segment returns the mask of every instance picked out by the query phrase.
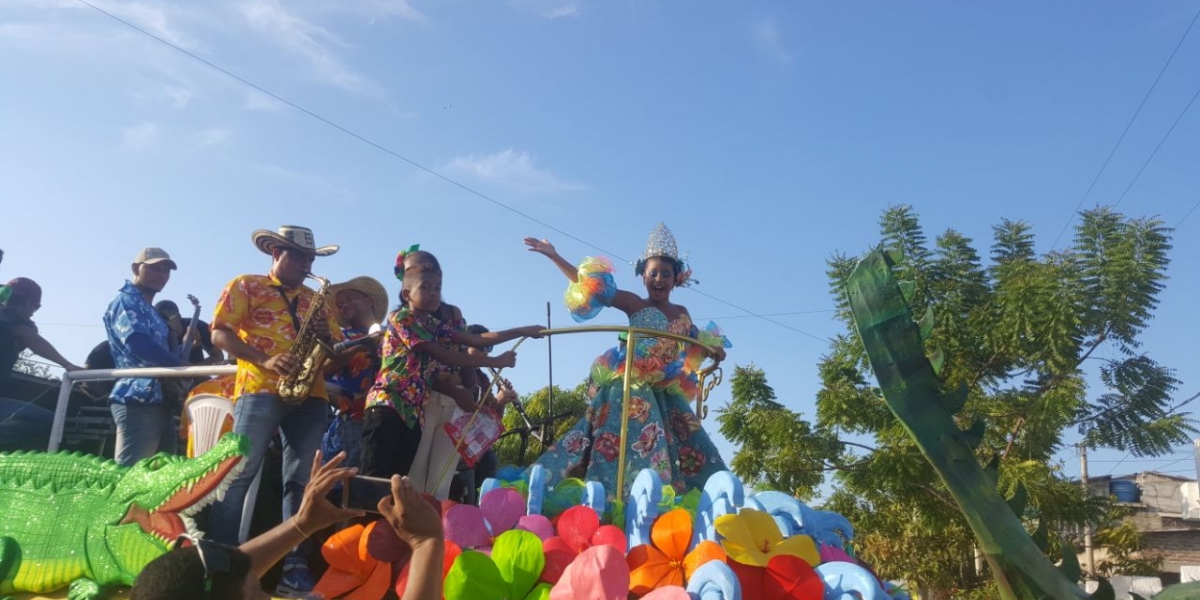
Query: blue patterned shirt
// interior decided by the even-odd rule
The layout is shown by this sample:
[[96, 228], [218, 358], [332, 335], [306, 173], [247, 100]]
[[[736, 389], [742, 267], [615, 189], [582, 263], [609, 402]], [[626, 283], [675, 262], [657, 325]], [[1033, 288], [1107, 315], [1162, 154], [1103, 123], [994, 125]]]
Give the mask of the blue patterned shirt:
[[[104, 316], [104, 323], [115, 365], [117, 369], [168, 366], [160, 364], [153, 364], [134, 353], [129, 342], [133, 334], [143, 334], [166, 352], [168, 348], [168, 326], [150, 303], [146, 301], [139, 289], [127, 280], [116, 297], [110, 304]], [[157, 404], [162, 402], [162, 387], [157, 380], [150, 378], [123, 378], [117, 380], [110, 396], [111, 401], [118, 404], [135, 403], [150, 403]]]

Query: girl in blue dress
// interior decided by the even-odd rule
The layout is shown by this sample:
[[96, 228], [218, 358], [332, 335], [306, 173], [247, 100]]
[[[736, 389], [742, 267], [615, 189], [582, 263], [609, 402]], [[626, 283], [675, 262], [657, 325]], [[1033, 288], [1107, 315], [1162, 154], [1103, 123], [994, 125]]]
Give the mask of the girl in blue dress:
[[[626, 488], [618, 496], [624, 498], [637, 475], [643, 468], [652, 468], [679, 493], [703, 486], [711, 474], [727, 469], [691, 405], [700, 392], [697, 371], [708, 351], [697, 344], [684, 344], [669, 338], [640, 338], [636, 341], [624, 483]], [[724, 348], [731, 346], [712, 322], [703, 331], [694, 326], [686, 308], [670, 301], [672, 289], [688, 283], [691, 274], [679, 257], [676, 242], [668, 229], [660, 223], [651, 235], [645, 252], [634, 270], [642, 278], [648, 295], [644, 298], [615, 286], [612, 263], [606, 258], [588, 258], [577, 268], [561, 257], [547, 240], [524, 238], [529, 250], [547, 256], [570, 281], [565, 301], [574, 319], [579, 323], [595, 317], [604, 307], [612, 306], [627, 314], [631, 326], [689, 336], [708, 347], [717, 363], [725, 358]], [[615, 496], [620, 439], [626, 344], [623, 338], [619, 345], [599, 357], [592, 366], [589, 383], [589, 406], [583, 418], [535, 462], [548, 470], [551, 485], [568, 476], [602, 483], [610, 499]]]

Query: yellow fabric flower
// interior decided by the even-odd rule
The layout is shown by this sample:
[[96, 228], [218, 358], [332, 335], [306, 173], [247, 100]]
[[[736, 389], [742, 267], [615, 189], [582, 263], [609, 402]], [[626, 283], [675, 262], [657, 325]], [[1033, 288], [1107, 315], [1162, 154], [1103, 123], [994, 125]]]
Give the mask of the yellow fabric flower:
[[773, 556], [786, 555], [798, 557], [814, 567], [820, 563], [820, 556], [815, 544], [811, 537], [804, 535], [795, 535], [785, 539], [774, 520], [768, 513], [752, 509], [742, 509], [739, 513], [719, 516], [715, 522], [715, 528], [722, 537], [722, 543], [729, 558], [744, 564], [765, 567]]

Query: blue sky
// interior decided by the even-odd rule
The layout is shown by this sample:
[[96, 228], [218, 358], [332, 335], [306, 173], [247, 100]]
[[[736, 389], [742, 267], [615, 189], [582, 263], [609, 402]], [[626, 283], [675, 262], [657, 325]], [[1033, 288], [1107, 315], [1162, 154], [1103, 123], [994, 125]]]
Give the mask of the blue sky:
[[[831, 318], [823, 261], [834, 251], [857, 253], [877, 242], [877, 217], [888, 204], [913, 204], [931, 237], [952, 226], [987, 248], [992, 225], [1003, 218], [1027, 220], [1048, 250], [1193, 17], [1200, 2], [859, 2], [670, 3], [640, 0], [512, 0], [491, 2], [215, 0], [203, 3], [97, 1], [96, 5], [409, 159], [512, 208], [504, 208], [412, 166], [132, 30], [74, 0], [0, 0], [0, 186], [6, 218], [0, 223], [1, 277], [33, 276], [46, 290], [38, 320], [45, 335], [75, 361], [104, 336], [99, 319], [140, 247], [166, 247], [181, 265], [161, 297], [199, 296], [208, 314], [224, 282], [243, 272], [265, 272], [270, 261], [250, 245], [250, 231], [292, 222], [313, 227], [319, 244], [341, 243], [341, 253], [318, 261], [315, 271], [337, 280], [371, 274], [397, 292], [390, 268], [395, 251], [416, 242], [439, 255], [446, 272], [445, 293], [471, 320], [495, 327], [541, 322], [550, 300], [556, 325], [572, 325], [560, 305], [564, 280], [547, 261], [522, 249], [522, 236], [548, 237], [572, 261], [598, 250], [520, 215], [529, 215], [622, 259], [636, 258], [655, 223], [666, 221], [690, 256], [702, 292], [761, 314], [796, 313], [772, 318], [821, 339], [842, 331]], [[1083, 206], [1113, 203], [1130, 215], [1157, 215], [1173, 226], [1200, 200], [1200, 107], [1188, 112], [1123, 199], [1123, 192], [1200, 85], [1200, 31], [1191, 32]], [[715, 317], [734, 341], [729, 362], [762, 366], [781, 401], [811, 417], [823, 343], [688, 290], [675, 295], [699, 319]], [[1188, 259], [1200, 254], [1200, 215], [1192, 215], [1177, 232], [1169, 282], [1144, 350], [1179, 371], [1181, 398], [1200, 391], [1200, 371], [1191, 352], [1200, 279]], [[555, 339], [555, 381], [574, 384], [611, 338], [595, 333]], [[1115, 452], [1093, 452], [1092, 474], [1192, 467], [1183, 448], [1168, 460], [1138, 461]], [[523, 345], [513, 381], [525, 392], [546, 384], [546, 343]], [[1079, 472], [1074, 452], [1062, 453], [1065, 475]], [[618, 281], [634, 290], [639, 284], [627, 266]], [[728, 384], [714, 392], [714, 408], [728, 401]], [[619, 323], [621, 314], [608, 313], [598, 323]]]

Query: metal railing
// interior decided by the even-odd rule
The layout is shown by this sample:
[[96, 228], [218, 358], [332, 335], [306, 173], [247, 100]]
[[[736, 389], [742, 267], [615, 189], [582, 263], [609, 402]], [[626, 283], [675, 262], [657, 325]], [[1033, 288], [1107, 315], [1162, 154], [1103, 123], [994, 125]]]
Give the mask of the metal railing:
[[186, 378], [190, 377], [235, 374], [238, 367], [232, 365], [214, 366], [166, 367], [124, 369], [99, 369], [64, 372], [55, 409], [54, 418], [48, 446], [48, 452], [56, 452], [61, 445], [71, 391], [76, 383], [88, 381], [100, 381], [131, 377], [142, 378]]

